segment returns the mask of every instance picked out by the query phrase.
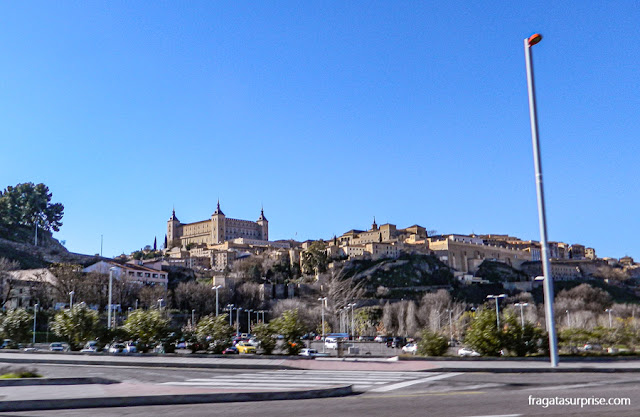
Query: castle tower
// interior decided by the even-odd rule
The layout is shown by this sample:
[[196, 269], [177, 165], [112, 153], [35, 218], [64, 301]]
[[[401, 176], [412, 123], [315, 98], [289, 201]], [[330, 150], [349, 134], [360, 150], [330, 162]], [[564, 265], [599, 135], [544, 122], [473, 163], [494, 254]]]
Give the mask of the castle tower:
[[174, 208], [172, 214], [167, 224], [167, 244], [166, 248], [172, 247], [181, 234], [180, 231], [180, 222], [176, 216]]
[[374, 217], [372, 227], [371, 231], [372, 230], [378, 230], [378, 226], [375, 219], [375, 215]]
[[211, 240], [213, 244], [219, 244], [225, 242], [225, 228], [226, 218], [224, 214], [220, 208], [220, 204], [218, 199], [217, 207], [215, 211], [211, 217]]
[[264, 212], [262, 207], [261, 209], [261, 213], [259, 218], [256, 223], [261, 226], [261, 240], [269, 241], [268, 234], [268, 221], [264, 215]]

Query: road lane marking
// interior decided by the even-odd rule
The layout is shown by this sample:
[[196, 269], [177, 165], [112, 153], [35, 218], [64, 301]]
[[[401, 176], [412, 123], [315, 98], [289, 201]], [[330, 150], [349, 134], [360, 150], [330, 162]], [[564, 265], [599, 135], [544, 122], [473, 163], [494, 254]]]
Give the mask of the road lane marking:
[[462, 373], [451, 372], [453, 373], [446, 373], [425, 378], [418, 379], [406, 381], [394, 384], [389, 385], [371, 390], [373, 392], [385, 392], [394, 390], [417, 384], [439, 380], [456, 376]]
[[521, 414], [510, 414], [506, 415], [491, 415], [473, 416], [467, 416], [470, 417], [518, 417], [523, 415]]

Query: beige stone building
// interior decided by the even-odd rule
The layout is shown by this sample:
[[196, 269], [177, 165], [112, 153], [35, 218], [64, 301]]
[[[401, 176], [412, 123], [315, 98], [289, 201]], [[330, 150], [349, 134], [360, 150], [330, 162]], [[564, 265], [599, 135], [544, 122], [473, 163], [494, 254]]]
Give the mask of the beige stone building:
[[219, 201], [216, 209], [209, 219], [191, 223], [181, 223], [177, 218], [174, 210], [171, 217], [167, 223], [167, 248], [183, 247], [189, 244], [208, 244], [213, 245], [223, 243], [227, 241], [239, 238], [250, 239], [260, 241], [268, 241], [268, 222], [262, 209], [258, 220], [254, 222], [246, 220], [227, 218], [220, 208]]
[[452, 268], [465, 273], [475, 273], [480, 265], [485, 259], [503, 262], [515, 268], [519, 268], [523, 263], [532, 259], [532, 254], [527, 251], [500, 246], [486, 245], [482, 239], [476, 237], [460, 235], [446, 235], [442, 236], [436, 236], [428, 238], [430, 252], [438, 257]]

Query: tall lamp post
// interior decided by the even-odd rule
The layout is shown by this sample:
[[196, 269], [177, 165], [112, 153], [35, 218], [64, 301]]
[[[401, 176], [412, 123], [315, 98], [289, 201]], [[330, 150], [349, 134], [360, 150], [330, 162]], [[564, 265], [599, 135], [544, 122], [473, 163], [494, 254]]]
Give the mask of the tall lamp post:
[[567, 328], [570, 328], [571, 327], [570, 312], [569, 310], [565, 310], [566, 315], [567, 319], [566, 322], [567, 320]]
[[352, 339], [355, 338], [355, 334], [354, 317], [354, 307], [358, 304], [354, 303], [349, 303], [348, 306], [349, 307], [351, 308], [351, 333]]
[[450, 336], [450, 346], [453, 346], [453, 333], [452, 318], [453, 310], [451, 309], [446, 309], [445, 311], [449, 313], [449, 318]]
[[113, 273], [115, 269], [115, 267], [111, 267], [109, 270], [109, 276], [108, 297], [108, 319], [107, 328], [111, 330], [112, 324], [112, 291]]
[[75, 293], [76, 292], [72, 290], [72, 291], [69, 292], [70, 300], [70, 309], [74, 308], [73, 307], [73, 297]]
[[32, 343], [33, 347], [35, 345], [36, 337], [36, 320], [38, 307], [38, 303], [37, 302], [34, 306], [34, 311], [33, 326], [33, 330]]
[[505, 298], [507, 294], [501, 294], [499, 295], [489, 295], [488, 294], [487, 299], [495, 299], [496, 307], [496, 316], [497, 328], [499, 331], [500, 327], [499, 308], [499, 302], [498, 302], [500, 298]]
[[327, 297], [321, 297], [323, 298], [318, 298], [318, 301], [321, 301], [321, 308], [322, 332], [322, 336], [323, 354], [325, 351], [325, 341], [324, 343], [325, 337], [325, 308], [327, 300]]
[[516, 303], [514, 304], [516, 307], [520, 307], [521, 317], [521, 326], [523, 330], [525, 322], [524, 321], [523, 308], [529, 305], [528, 303]]
[[226, 307], [226, 308], [229, 312], [229, 325], [232, 326], [232, 320], [233, 314], [234, 304], [228, 304]]
[[195, 311], [197, 310], [193, 309], [192, 308], [191, 317], [192, 315], [191, 319], [192, 317], [191, 324], [192, 328], [196, 327], [195, 326]]
[[236, 320], [236, 335], [239, 335], [240, 333], [240, 320], [239, 318], [240, 312], [242, 309], [241, 307], [237, 307], [236, 310], [237, 315]]
[[554, 292], [548, 250], [546, 218], [541, 161], [538, 134], [538, 126], [532, 56], [531, 50], [533, 46], [540, 42], [543, 37], [539, 34], [535, 34], [524, 40], [524, 45], [528, 91], [533, 151], [535, 171], [541, 245], [541, 254], [544, 279], [543, 283], [547, 329], [549, 335], [550, 357], [552, 367], [558, 367], [558, 358], [557, 339], [554, 319], [553, 308]]
[[605, 312], [607, 312], [609, 316], [609, 328], [612, 328], [612, 319], [611, 312], [612, 314], [612, 309], [606, 309]]
[[218, 286], [213, 286], [212, 289], [215, 290], [216, 294], [216, 318], [219, 314], [219, 305], [218, 290], [223, 286], [221, 285], [216, 285]]
[[255, 310], [251, 309], [250, 310], [246, 310], [247, 312], [248, 323], [248, 327], [247, 334], [250, 334], [251, 330], [251, 313]]

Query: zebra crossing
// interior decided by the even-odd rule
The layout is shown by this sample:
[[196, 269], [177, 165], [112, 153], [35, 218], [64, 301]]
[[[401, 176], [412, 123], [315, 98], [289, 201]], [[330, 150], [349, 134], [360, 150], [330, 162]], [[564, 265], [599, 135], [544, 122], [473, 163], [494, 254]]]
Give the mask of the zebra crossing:
[[417, 384], [440, 380], [460, 375], [454, 372], [425, 374], [413, 372], [363, 371], [308, 370], [307, 370], [275, 370], [259, 372], [234, 374], [222, 374], [213, 376], [209, 378], [196, 378], [183, 381], [174, 381], [162, 383], [162, 385], [209, 387], [233, 389], [282, 390], [319, 388], [340, 385], [353, 385], [353, 389], [359, 391], [386, 392]]

